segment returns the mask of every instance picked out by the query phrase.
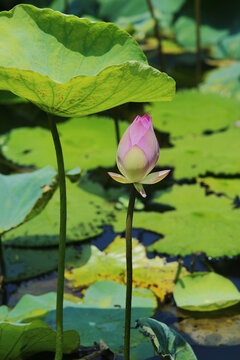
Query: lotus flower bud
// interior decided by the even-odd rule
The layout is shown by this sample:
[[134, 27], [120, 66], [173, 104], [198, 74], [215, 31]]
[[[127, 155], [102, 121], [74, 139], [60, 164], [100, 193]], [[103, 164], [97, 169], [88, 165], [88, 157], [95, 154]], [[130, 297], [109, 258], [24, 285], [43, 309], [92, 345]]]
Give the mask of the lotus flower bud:
[[120, 141], [117, 152], [117, 166], [122, 175], [110, 172], [108, 174], [115, 180], [122, 183], [133, 183], [138, 192], [145, 198], [146, 194], [143, 188], [142, 184], [153, 184], [160, 181], [167, 176], [170, 170], [166, 170], [149, 174], [156, 164], [159, 157], [159, 147], [152, 124], [152, 120], [150, 116], [146, 114], [143, 117], [137, 116], [131, 125], [126, 130]]

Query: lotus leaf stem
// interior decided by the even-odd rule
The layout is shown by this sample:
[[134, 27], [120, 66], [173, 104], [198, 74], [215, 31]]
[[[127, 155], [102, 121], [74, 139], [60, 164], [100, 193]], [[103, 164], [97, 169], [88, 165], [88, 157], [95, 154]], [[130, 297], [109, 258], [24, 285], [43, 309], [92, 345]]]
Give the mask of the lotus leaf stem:
[[6, 290], [4, 284], [4, 283], [6, 276], [6, 264], [5, 264], [3, 248], [2, 239], [1, 234], [0, 236], [0, 265], [1, 269], [0, 284], [0, 288], [2, 295], [2, 304], [5, 305], [6, 305], [7, 300], [6, 297]]
[[66, 189], [66, 185], [64, 163], [62, 149], [60, 140], [55, 120], [52, 115], [48, 115], [50, 127], [55, 148], [57, 160], [60, 192], [60, 230], [59, 241], [58, 264], [57, 294], [56, 315], [56, 347], [55, 360], [62, 360], [63, 346], [63, 306], [64, 284], [65, 253], [66, 243], [66, 232], [67, 210]]
[[198, 87], [201, 79], [201, 47], [200, 28], [200, 0], [195, 0], [195, 13], [196, 31], [196, 87]]

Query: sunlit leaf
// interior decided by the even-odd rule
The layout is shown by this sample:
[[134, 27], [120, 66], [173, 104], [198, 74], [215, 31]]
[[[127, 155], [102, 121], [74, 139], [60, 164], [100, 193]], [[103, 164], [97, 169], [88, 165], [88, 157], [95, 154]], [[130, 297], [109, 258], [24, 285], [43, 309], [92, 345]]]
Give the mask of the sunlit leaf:
[[190, 274], [180, 278], [175, 287], [174, 292], [174, 296], [177, 306], [187, 310], [196, 311], [212, 311], [232, 306], [240, 301], [240, 293], [234, 284], [228, 279], [218, 274], [205, 272], [199, 272], [198, 273]]
[[[31, 323], [23, 324], [19, 324], [8, 322], [0, 321], [0, 358], [6, 360], [22, 360], [35, 354], [48, 351], [55, 352], [56, 342], [56, 333], [47, 325], [39, 320]], [[63, 353], [70, 353], [77, 349], [79, 344], [79, 335], [74, 331], [68, 331], [64, 333], [63, 342]]]
[[[95, 116], [90, 117], [75, 118], [58, 125], [58, 128], [63, 149], [65, 165], [66, 169], [71, 169], [80, 166], [82, 170], [95, 168], [99, 166], [108, 167], [115, 166], [117, 145], [115, 134], [115, 127], [113, 119]], [[22, 128], [13, 130], [9, 133], [1, 137], [1, 150], [6, 157], [16, 163], [23, 165], [32, 165], [39, 167], [50, 165], [57, 167], [56, 161], [56, 157], [50, 131], [38, 127], [33, 128]], [[125, 122], [120, 122], [120, 131], [122, 135], [128, 124]]]
[[[89, 184], [85, 188], [81, 182], [73, 184], [69, 181], [67, 183], [68, 218], [67, 227], [67, 241], [70, 242], [84, 240], [99, 235], [103, 232], [103, 226], [111, 223], [113, 219], [113, 206], [101, 197], [98, 185], [93, 184]], [[59, 212], [59, 191], [57, 190], [46, 208], [35, 218], [20, 227], [9, 232], [3, 238], [3, 242], [8, 245], [13, 245], [21, 247], [32, 247], [58, 245], [59, 241], [59, 218], [57, 215]], [[96, 189], [96, 194], [93, 193]]]
[[209, 173], [217, 175], [235, 175], [240, 174], [240, 168], [238, 152], [240, 144], [240, 127], [233, 127], [226, 131], [206, 136], [189, 135], [182, 138], [173, 140], [174, 147], [162, 150], [159, 161], [161, 162], [161, 166], [171, 166], [175, 167], [173, 176], [177, 179], [186, 178], [192, 178], [200, 175], [203, 176]]
[[149, 318], [143, 318], [136, 321], [136, 326], [142, 330], [145, 336], [148, 336], [151, 340], [158, 354], [163, 358], [168, 357], [172, 360], [197, 360], [197, 359], [191, 347], [182, 336], [172, 329], [165, 324], [156, 320]]
[[214, 131], [222, 129], [235, 123], [240, 117], [240, 111], [238, 101], [221, 96], [217, 94], [203, 94], [195, 90], [186, 90], [177, 93], [174, 99], [171, 103], [155, 103], [148, 106], [146, 110], [152, 116], [154, 127], [163, 132], [168, 132], [171, 134], [171, 138], [174, 137], [184, 136], [188, 134], [200, 134], [207, 131]]
[[[120, 283], [125, 284], [126, 281], [125, 240], [119, 236], [102, 252], [100, 251], [94, 246], [85, 247], [82, 254], [83, 258], [90, 257], [87, 263], [81, 264], [81, 267], [76, 267], [66, 272], [65, 277], [71, 281], [69, 285], [77, 289], [87, 286], [97, 281], [105, 279], [109, 280], [113, 280]], [[174, 285], [173, 281], [176, 275], [178, 263], [176, 262], [167, 263], [165, 259], [161, 259], [157, 257], [153, 259], [147, 259], [146, 252], [144, 246], [139, 243], [136, 239], [133, 239], [133, 286], [139, 288], [150, 288], [162, 302], [167, 294], [172, 293]], [[182, 274], [186, 273], [184, 268]]]
[[132, 37], [112, 23], [92, 22], [86, 19], [65, 15], [50, 9], [39, 9], [31, 5], [20, 4], [8, 12], [3, 11], [0, 15], [0, 30], [2, 35], [0, 43], [0, 89], [7, 90], [32, 102], [45, 111], [61, 116], [77, 116], [95, 113], [130, 101], [134, 102], [151, 101], [167, 101], [172, 99], [175, 89], [175, 83], [173, 79], [153, 68], [148, 65], [146, 58], [141, 49]]
[[[66, 296], [64, 303], [64, 330], [72, 329], [79, 333], [81, 341], [81, 345], [90, 346], [101, 339], [114, 351], [121, 354], [123, 350], [123, 336], [125, 305], [125, 286], [109, 281], [102, 281], [92, 285], [89, 289], [86, 290], [83, 302], [79, 297], [78, 302], [76, 297], [73, 302], [70, 296]], [[8, 315], [6, 319], [8, 321], [24, 322], [38, 318], [42, 319], [54, 329], [56, 317], [55, 309], [56, 293], [49, 293], [39, 296], [25, 295]], [[134, 319], [144, 316], [151, 316], [157, 304], [153, 293], [147, 289], [133, 289], [132, 316], [132, 326], [134, 326]], [[148, 340], [142, 339], [142, 335], [133, 329], [131, 332], [131, 359], [136, 360], [146, 360], [146, 353], [142, 353], [142, 343], [147, 350], [145, 350], [150, 356], [154, 356], [154, 352]], [[138, 350], [139, 345], [141, 351]]]
[[[165, 236], [148, 247], [148, 251], [156, 251], [163, 254], [180, 255], [184, 256], [192, 253], [203, 252], [212, 257], [233, 256], [239, 254], [240, 242], [239, 234], [240, 230], [239, 213], [239, 209], [234, 209], [231, 200], [225, 197], [218, 197], [213, 194], [208, 196], [205, 195], [205, 189], [197, 185], [174, 185], [169, 191], [161, 192], [157, 192], [152, 203], [168, 205], [176, 209], [162, 213], [152, 211], [148, 212], [141, 211], [134, 214], [133, 226], [136, 228], [142, 228]], [[115, 231], [124, 231], [124, 218], [127, 215], [120, 211], [116, 215], [117, 217], [113, 227]]]
[[202, 179], [200, 177], [199, 182], [201, 182], [208, 187], [208, 190], [217, 194], [224, 194], [234, 199], [237, 195], [240, 199], [240, 179], [236, 178], [237, 179], [220, 178], [210, 177], [206, 177]]
[[51, 197], [56, 188], [57, 183], [55, 178], [56, 174], [54, 169], [50, 167], [47, 167], [34, 172], [7, 176], [0, 174], [0, 234], [2, 234], [34, 217], [36, 215], [44, 208]]

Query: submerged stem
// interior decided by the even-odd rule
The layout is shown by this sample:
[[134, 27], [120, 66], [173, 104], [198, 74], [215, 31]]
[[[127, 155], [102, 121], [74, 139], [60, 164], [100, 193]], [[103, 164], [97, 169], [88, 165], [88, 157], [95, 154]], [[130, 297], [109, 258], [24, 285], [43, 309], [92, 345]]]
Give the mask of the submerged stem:
[[2, 276], [2, 281], [0, 281], [1, 288], [0, 286], [0, 288], [2, 295], [2, 304], [5, 305], [6, 305], [6, 290], [4, 284], [4, 283], [6, 276], [6, 266], [4, 258], [3, 248], [1, 234], [0, 237], [0, 268], [1, 266], [0, 280]]
[[67, 213], [66, 190], [66, 186], [64, 164], [62, 149], [57, 128], [54, 117], [52, 115], [48, 115], [50, 127], [55, 148], [57, 160], [60, 192], [60, 230], [59, 241], [58, 264], [57, 294], [56, 315], [56, 349], [55, 360], [62, 360], [63, 344], [63, 305], [64, 283], [65, 254], [66, 240], [66, 227]]
[[131, 188], [128, 209], [126, 223], [126, 255], [127, 277], [126, 299], [125, 318], [125, 323], [124, 346], [124, 360], [130, 360], [130, 334], [131, 314], [132, 292], [132, 227], [133, 215], [135, 200], [135, 188], [131, 183]]

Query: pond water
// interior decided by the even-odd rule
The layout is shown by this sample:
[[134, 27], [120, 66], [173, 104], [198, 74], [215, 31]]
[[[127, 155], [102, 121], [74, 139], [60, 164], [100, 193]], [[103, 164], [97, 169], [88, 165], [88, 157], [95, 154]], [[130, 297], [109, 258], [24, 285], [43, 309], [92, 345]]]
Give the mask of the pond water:
[[[227, 356], [232, 360], [239, 360], [240, 346], [240, 334], [239, 330], [240, 320], [240, 304], [223, 310], [206, 313], [194, 312], [185, 311], [177, 308], [172, 298], [168, 298], [164, 304], [159, 304], [154, 316], [154, 318], [165, 323], [181, 333], [194, 349], [198, 360], [226, 359]], [[56, 291], [57, 283], [57, 271], [55, 270], [38, 277], [16, 283], [9, 283], [7, 286], [7, 302], [10, 307], [14, 306], [25, 293], [39, 295], [51, 291]], [[239, 262], [239, 258], [207, 259], [202, 255], [195, 259], [195, 271], [204, 271], [209, 270], [208, 266], [229, 277], [240, 290]], [[103, 251], [109, 245], [118, 234], [114, 233], [110, 227], [105, 227], [102, 235], [91, 240], [91, 243]], [[152, 244], [155, 240], [159, 239], [159, 235], [139, 229], [134, 229], [133, 234], [140, 242], [146, 246]], [[183, 259], [185, 267], [189, 270], [192, 260], [192, 256], [188, 256]], [[82, 296], [81, 291], [73, 292], [65, 285], [65, 292], [72, 293], [73, 295]], [[92, 348], [82, 348], [83, 352], [78, 354], [79, 356], [92, 351]], [[52, 354], [44, 354], [44, 359], [49, 360], [53, 358]], [[76, 355], [66, 356], [65, 359], [76, 359]], [[166, 261], [176, 261], [175, 257], [168, 257]], [[35, 355], [31, 360], [38, 360], [43, 358]], [[74, 245], [75, 249], [80, 250], [83, 245]], [[112, 359], [108, 353], [108, 357], [96, 358], [97, 359]], [[156, 255], [148, 253], [149, 258]], [[160, 357], [153, 357], [154, 360]], [[116, 359], [121, 359], [121, 356]]]

